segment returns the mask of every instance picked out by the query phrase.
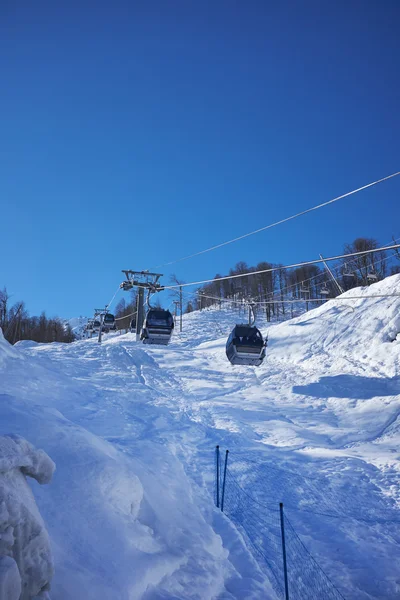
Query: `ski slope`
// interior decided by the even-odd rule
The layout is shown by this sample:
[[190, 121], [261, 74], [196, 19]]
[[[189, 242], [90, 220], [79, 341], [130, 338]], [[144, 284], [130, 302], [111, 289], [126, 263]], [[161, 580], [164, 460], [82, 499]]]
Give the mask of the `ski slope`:
[[160, 599], [273, 599], [277, 598], [264, 568], [233, 524], [213, 507], [214, 445], [230, 449], [230, 465], [242, 487], [268, 506], [283, 501], [290, 519], [306, 546], [347, 600], [392, 599], [400, 596], [400, 521], [399, 454], [400, 430], [400, 297], [376, 298], [372, 295], [400, 293], [400, 274], [368, 287], [347, 292], [341, 301], [333, 300], [293, 320], [269, 327], [261, 318], [258, 325], [269, 338], [266, 359], [261, 367], [231, 367], [225, 356], [225, 339], [239, 316], [226, 309], [209, 309], [185, 315], [182, 335], [176, 332], [168, 348], [139, 345], [132, 334], [105, 336], [101, 347], [94, 338], [70, 344], [21, 342], [12, 347], [0, 338], [0, 434], [19, 433], [53, 459], [57, 466], [51, 485], [32, 488], [51, 538], [56, 569], [51, 592], [57, 600]]

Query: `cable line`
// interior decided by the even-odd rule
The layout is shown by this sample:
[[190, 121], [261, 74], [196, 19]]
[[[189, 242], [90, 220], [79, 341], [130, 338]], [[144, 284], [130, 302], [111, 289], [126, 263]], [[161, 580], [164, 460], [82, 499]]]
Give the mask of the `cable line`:
[[[307, 299], [297, 298], [295, 299], [280, 300], [275, 299], [260, 301], [255, 301], [251, 303], [258, 306], [273, 304], [314, 302], [322, 302], [323, 298], [313, 298]], [[328, 301], [343, 300], [343, 301], [357, 299], [383, 298], [392, 297], [400, 297], [400, 294], [394, 293], [390, 294], [361, 295], [341, 297], [333, 297], [328, 299]], [[246, 306], [246, 301], [242, 300], [237, 300], [229, 298], [222, 298], [201, 294], [202, 298], [233, 304], [237, 304], [241, 306]]]
[[[286, 291], [295, 287], [299, 284], [297, 283], [286, 286], [277, 292], [273, 292], [268, 301], [264, 300], [257, 300], [262, 297], [260, 295], [256, 296], [253, 301], [254, 305], [273, 304], [287, 302], [294, 302], [292, 303], [310, 301], [308, 302], [317, 301], [321, 302], [323, 298], [313, 299], [294, 298], [289, 300], [281, 300], [281, 291]], [[213, 296], [209, 294], [197, 291], [192, 292], [183, 292], [184, 296], [188, 298], [193, 296], [195, 297], [199, 292], [202, 298], [208, 299], [224, 303], [236, 304], [241, 306], [245, 306], [246, 302], [244, 299], [237, 300], [233, 298], [226, 297]], [[374, 263], [376, 266], [396, 256], [396, 252], [378, 261]], [[318, 274], [310, 278], [303, 280], [302, 284], [305, 283], [321, 277], [322, 273], [318, 273]], [[360, 299], [366, 296], [353, 296], [346, 299]], [[341, 268], [341, 264], [333, 269], [336, 273]], [[331, 300], [337, 299], [340, 300], [346, 300], [343, 298], [332, 297], [328, 299]], [[376, 297], [389, 297], [391, 296], [386, 294], [379, 296], [373, 296]], [[356, 261], [348, 261], [347, 265], [354, 263]], [[400, 238], [392, 240], [397, 242]]]
[[400, 171], [399, 171], [346, 193], [320, 204], [268, 225], [230, 240], [218, 244], [206, 249], [183, 257], [172, 261], [161, 264], [150, 268], [155, 269], [172, 265], [206, 253], [241, 240], [294, 219], [311, 212], [336, 202], [344, 198], [348, 197], [368, 188], [400, 175]]
[[[319, 278], [324, 275], [324, 272], [320, 272], [320, 273], [296, 283], [288, 285], [277, 291], [272, 293], [272, 298], [278, 297], [278, 301], [281, 293], [282, 292], [295, 288], [301, 283], [304, 284]], [[394, 253], [378, 261], [374, 262], [374, 266], [380, 265], [384, 262], [396, 257], [396, 251]], [[338, 274], [343, 265], [339, 264], [338, 266], [332, 268], [332, 271]], [[344, 265], [348, 266], [356, 263], [356, 259], [348, 262]], [[393, 240], [396, 243], [400, 238], [400, 237]], [[256, 298], [260, 298], [259, 294]]]
[[126, 315], [125, 315], [121, 317], [115, 318], [115, 321], [123, 320], [123, 319], [133, 316], [137, 314], [137, 311], [134, 312]]
[[115, 298], [120, 290], [120, 286], [118, 286], [118, 287], [112, 298], [108, 304], [105, 306], [107, 306], [107, 310], [109, 309]]
[[163, 289], [175, 289], [181, 287], [186, 287], [227, 280], [277, 271], [300, 267], [318, 263], [331, 261], [358, 256], [365, 254], [369, 254], [384, 250], [388, 250], [398, 248], [400, 248], [400, 244], [394, 244], [396, 245], [387, 246], [374, 249], [329, 257], [321, 259], [315, 259], [310, 261], [306, 261], [289, 265], [273, 267], [268, 269], [243, 273], [194, 282], [180, 284], [178, 285], [163, 286]]

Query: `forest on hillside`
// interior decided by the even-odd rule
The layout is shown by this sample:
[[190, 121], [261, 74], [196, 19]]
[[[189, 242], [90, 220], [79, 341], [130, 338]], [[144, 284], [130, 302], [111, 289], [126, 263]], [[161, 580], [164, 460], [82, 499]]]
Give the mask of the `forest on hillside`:
[[[323, 263], [296, 267], [289, 269], [283, 268], [283, 265], [263, 261], [252, 267], [243, 262], [238, 262], [226, 275], [237, 277], [219, 281], [224, 275], [216, 274], [214, 280], [198, 289], [196, 299], [188, 304], [187, 311], [215, 304], [220, 299], [249, 300], [263, 302], [268, 320], [273, 315], [285, 314], [290, 308], [290, 301], [304, 301], [306, 309], [312, 301], [324, 301], [352, 288], [368, 285], [400, 271], [400, 254], [398, 250], [386, 251], [380, 250], [341, 260], [334, 265], [325, 267]], [[373, 251], [380, 247], [378, 240], [363, 237], [344, 245], [343, 254]], [[253, 271], [255, 276], [240, 276]]]
[[12, 344], [22, 340], [30, 340], [38, 342], [72, 342], [75, 338], [71, 328], [58, 318], [48, 318], [44, 312], [39, 316], [30, 316], [23, 301], [18, 301], [12, 304], [10, 295], [5, 287], [0, 292], [0, 327], [5, 338]]

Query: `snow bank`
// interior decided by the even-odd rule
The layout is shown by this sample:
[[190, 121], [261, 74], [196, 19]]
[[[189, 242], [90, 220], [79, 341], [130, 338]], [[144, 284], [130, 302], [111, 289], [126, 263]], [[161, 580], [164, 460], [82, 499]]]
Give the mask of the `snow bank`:
[[[330, 369], [351, 370], [352, 362], [356, 364], [375, 365], [375, 370], [388, 377], [400, 375], [399, 349], [400, 317], [400, 275], [395, 275], [370, 286], [352, 289], [340, 296], [338, 300], [334, 299], [313, 310], [297, 318], [269, 328], [269, 351], [274, 360], [292, 361], [313, 368], [324, 361], [324, 366]], [[398, 294], [392, 298], [389, 294]]]
[[26, 476], [30, 476], [42, 484], [50, 482], [56, 466], [44, 451], [36, 449], [26, 440], [17, 435], [0, 437], [0, 555], [3, 559], [0, 564], [0, 600], [18, 599], [29, 600], [49, 589], [53, 573], [53, 562], [48, 535], [43, 521], [37, 507], [31, 490], [26, 481]]
[[1, 327], [0, 330], [0, 369], [4, 368], [5, 364], [6, 364], [6, 360], [13, 359], [19, 359], [20, 357], [18, 353], [14, 349], [12, 345], [8, 343], [5, 339]]
[[57, 462], [57, 471], [48, 490], [35, 489], [35, 495], [52, 541], [55, 565], [52, 593], [59, 600], [157, 599], [167, 597], [201, 600], [220, 596], [227, 585], [241, 590], [240, 596], [227, 594], [226, 598], [257, 598], [268, 583], [231, 528], [229, 540], [232, 546], [240, 546], [248, 561], [234, 567], [218, 533], [213, 530], [214, 510], [210, 497], [190, 481], [178, 456], [173, 433], [181, 422], [157, 405], [160, 395], [146, 379], [165, 378], [155, 360], [128, 336], [108, 339], [101, 347], [90, 340], [67, 344], [41, 344], [12, 348], [19, 361], [7, 356], [0, 377], [0, 433], [12, 430], [45, 450]]

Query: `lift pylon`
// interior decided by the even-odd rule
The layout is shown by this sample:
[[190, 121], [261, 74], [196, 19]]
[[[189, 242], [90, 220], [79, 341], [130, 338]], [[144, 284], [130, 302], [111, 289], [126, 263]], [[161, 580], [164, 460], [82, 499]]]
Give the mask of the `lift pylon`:
[[148, 271], [122, 270], [125, 275], [126, 279], [120, 284], [120, 288], [126, 291], [132, 290], [136, 286], [139, 291], [137, 299], [136, 339], [136, 341], [140, 341], [140, 334], [144, 320], [144, 289], [148, 290], [150, 294], [164, 290], [164, 287], [158, 282], [162, 274], [156, 273], [152, 273]]
[[104, 320], [104, 318], [108, 311], [108, 307], [106, 306], [105, 308], [101, 309], [94, 309], [94, 322], [98, 317], [100, 320], [100, 326], [99, 330], [98, 343], [100, 343], [101, 345], [102, 339], [102, 332]]

